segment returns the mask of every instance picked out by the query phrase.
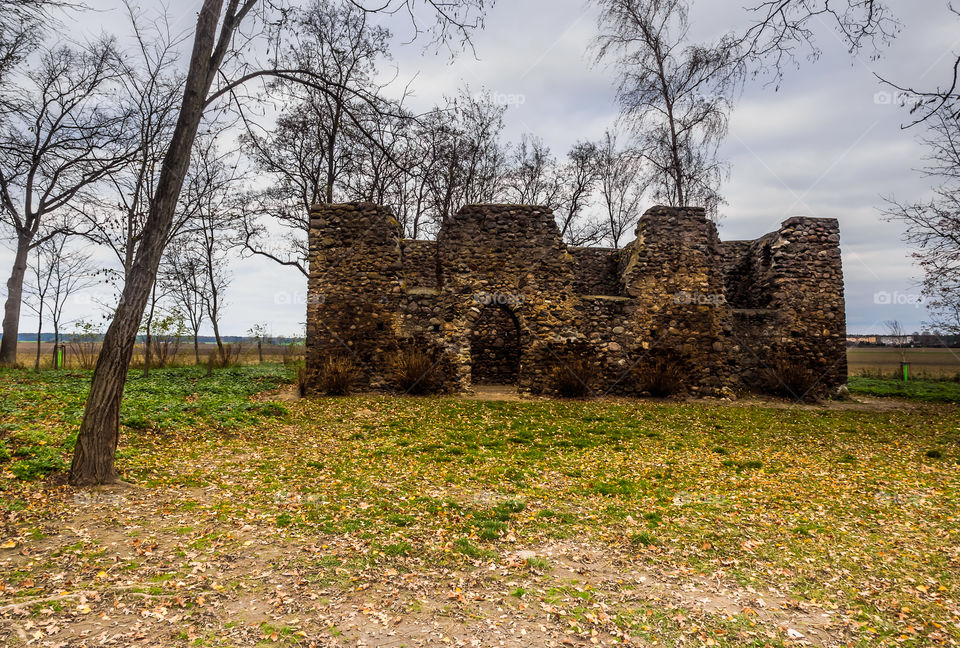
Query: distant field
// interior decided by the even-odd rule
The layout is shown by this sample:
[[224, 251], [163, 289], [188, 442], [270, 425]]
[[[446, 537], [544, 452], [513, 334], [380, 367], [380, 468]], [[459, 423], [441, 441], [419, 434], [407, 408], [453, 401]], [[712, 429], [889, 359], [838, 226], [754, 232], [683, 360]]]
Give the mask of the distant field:
[[[291, 362], [303, 360], [303, 345], [292, 345], [264, 344], [262, 349], [264, 362]], [[256, 344], [252, 342], [233, 343], [232, 348], [239, 364], [257, 364], [259, 360]], [[18, 361], [23, 367], [33, 368], [36, 357], [37, 347], [36, 342], [20, 342], [18, 346]], [[169, 364], [177, 366], [196, 364], [192, 342], [186, 342], [181, 344]], [[82, 355], [77, 347], [67, 343], [65, 363], [68, 368], [93, 368], [84, 364]], [[41, 342], [40, 359], [41, 368], [52, 368], [53, 342]], [[200, 343], [199, 352], [201, 364], [205, 363], [210, 354], [217, 353], [216, 343]], [[137, 344], [134, 352], [133, 365], [142, 368], [144, 355], [144, 344]], [[92, 357], [88, 350], [86, 357]], [[156, 364], [156, 358], [152, 364]]]
[[[916, 377], [939, 378], [950, 378], [960, 375], [960, 349], [925, 348], [921, 349], [904, 349], [907, 362], [911, 363], [911, 375]], [[882, 348], [860, 347], [848, 349], [848, 372], [850, 376], [877, 375], [893, 375], [899, 372], [900, 354], [896, 348]]]

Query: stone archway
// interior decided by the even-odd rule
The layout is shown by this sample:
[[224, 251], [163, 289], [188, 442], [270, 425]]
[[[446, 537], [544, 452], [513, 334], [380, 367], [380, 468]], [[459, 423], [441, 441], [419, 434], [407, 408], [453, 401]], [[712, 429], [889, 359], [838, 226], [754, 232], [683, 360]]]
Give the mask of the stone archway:
[[471, 327], [470, 338], [471, 379], [472, 385], [517, 385], [520, 377], [522, 348], [520, 323], [508, 306], [494, 303], [489, 303], [482, 306]]

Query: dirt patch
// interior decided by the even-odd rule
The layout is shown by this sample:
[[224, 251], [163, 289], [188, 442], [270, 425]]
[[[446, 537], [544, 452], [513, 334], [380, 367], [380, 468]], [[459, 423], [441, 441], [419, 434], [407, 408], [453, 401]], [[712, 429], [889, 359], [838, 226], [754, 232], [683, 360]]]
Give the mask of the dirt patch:
[[507, 542], [498, 554], [460, 567], [427, 566], [411, 561], [346, 568], [353, 559], [364, 557], [369, 549], [354, 536], [328, 536], [306, 544], [267, 524], [219, 522], [214, 513], [222, 501], [215, 489], [185, 488], [150, 489], [122, 487], [64, 493], [61, 519], [19, 530], [0, 553], [0, 569], [6, 576], [0, 594], [0, 636], [6, 635], [7, 645], [68, 646], [170, 646], [202, 641], [235, 645], [372, 646], [524, 646], [653, 645], [641, 636], [631, 636], [615, 618], [628, 610], [691, 620], [725, 617], [741, 617], [756, 625], [755, 634], [824, 647], [842, 644], [842, 634], [828, 612], [793, 600], [778, 591], [745, 589], [723, 575], [705, 576], [660, 565], [654, 557], [633, 556], [589, 543], [566, 540], [524, 548]]

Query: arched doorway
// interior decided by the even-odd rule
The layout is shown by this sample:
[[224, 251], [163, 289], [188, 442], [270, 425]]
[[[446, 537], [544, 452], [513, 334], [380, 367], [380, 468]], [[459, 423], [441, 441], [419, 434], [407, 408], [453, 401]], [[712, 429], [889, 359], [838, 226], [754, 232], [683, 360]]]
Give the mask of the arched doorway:
[[520, 326], [516, 317], [508, 307], [500, 304], [491, 303], [483, 305], [471, 329], [470, 343], [471, 355], [471, 375], [473, 385], [515, 385], [519, 380], [521, 356], [521, 343]]

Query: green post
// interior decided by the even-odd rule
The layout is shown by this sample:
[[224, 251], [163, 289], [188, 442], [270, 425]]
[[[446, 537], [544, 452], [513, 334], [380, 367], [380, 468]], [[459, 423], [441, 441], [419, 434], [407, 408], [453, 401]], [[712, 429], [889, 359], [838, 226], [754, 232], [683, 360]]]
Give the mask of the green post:
[[902, 378], [905, 383], [909, 380], [909, 371], [910, 363], [901, 362], [901, 366]]
[[63, 367], [64, 363], [64, 347], [61, 345], [58, 349], [58, 355], [57, 353], [58, 361], [57, 368]]

